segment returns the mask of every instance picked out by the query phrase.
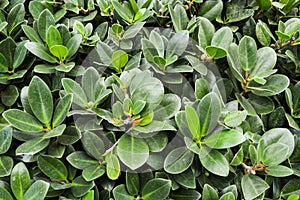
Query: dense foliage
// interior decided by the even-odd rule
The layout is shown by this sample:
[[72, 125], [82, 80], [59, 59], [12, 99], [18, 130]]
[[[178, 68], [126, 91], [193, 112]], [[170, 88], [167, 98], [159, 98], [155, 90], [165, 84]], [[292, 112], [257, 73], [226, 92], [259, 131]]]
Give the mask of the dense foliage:
[[1, 97], [0, 105], [0, 199], [9, 200], [75, 199], [92, 200], [104, 199], [127, 200], [146, 200], [181, 199], [190, 200], [279, 199], [298, 200], [300, 195], [300, 85], [299, 81], [300, 71], [300, 15], [299, 10], [300, 0], [228, 0], [131, 0], [127, 1], [109, 0], [1, 0], [0, 5], [0, 78]]

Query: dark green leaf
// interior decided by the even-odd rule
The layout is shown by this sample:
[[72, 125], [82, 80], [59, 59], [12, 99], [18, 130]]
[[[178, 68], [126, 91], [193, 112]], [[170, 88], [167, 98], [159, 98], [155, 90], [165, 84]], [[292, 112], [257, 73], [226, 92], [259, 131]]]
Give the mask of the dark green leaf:
[[41, 151], [47, 147], [50, 141], [49, 139], [45, 139], [42, 137], [38, 137], [27, 141], [19, 146], [18, 147], [16, 150], [16, 155], [20, 155], [25, 154], [33, 155]]
[[54, 26], [55, 24], [55, 20], [53, 15], [48, 9], [44, 9], [40, 14], [37, 21], [37, 28], [40, 36], [45, 42], [46, 40], [46, 36], [48, 28], [52, 25]]
[[53, 101], [52, 94], [48, 86], [43, 80], [36, 76], [34, 76], [31, 81], [28, 90], [28, 100], [32, 111], [37, 118], [38, 119], [49, 128], [51, 122], [53, 111]]
[[91, 181], [89, 182], [85, 181], [83, 177], [81, 176], [79, 176], [73, 180], [71, 190], [72, 194], [76, 197], [80, 197], [85, 195], [89, 190], [93, 188], [95, 184], [94, 184], [93, 180], [91, 183]]
[[53, 158], [49, 156], [41, 156], [41, 154], [38, 158], [38, 163], [37, 161], [40, 170], [47, 176], [52, 179], [57, 180], [67, 180], [68, 172], [66, 167], [63, 162], [55, 158]]
[[142, 198], [146, 200], [151, 200], [164, 199], [169, 195], [171, 187], [171, 182], [172, 181], [159, 178], [155, 178], [147, 182], [144, 186], [142, 192]]
[[103, 156], [101, 155], [105, 152], [105, 148], [104, 143], [101, 138], [97, 135], [95, 133], [86, 131], [87, 132], [82, 133], [82, 137], [81, 139], [83, 147], [87, 153], [97, 160], [101, 160]]
[[170, 152], [167, 156], [164, 162], [164, 168], [166, 172], [173, 174], [178, 174], [183, 172], [192, 164], [194, 157], [194, 153], [185, 147], [179, 147]]
[[243, 193], [245, 200], [249, 200], [253, 199], [257, 197], [266, 191], [269, 187], [269, 186], [264, 180], [257, 176], [253, 175], [244, 175], [243, 178], [242, 176], [241, 185]]

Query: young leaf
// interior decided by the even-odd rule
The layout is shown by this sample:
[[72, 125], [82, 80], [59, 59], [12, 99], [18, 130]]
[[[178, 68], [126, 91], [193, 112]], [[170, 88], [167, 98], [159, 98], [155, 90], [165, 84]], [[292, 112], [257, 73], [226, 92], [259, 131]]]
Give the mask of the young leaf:
[[30, 178], [28, 170], [25, 165], [25, 164], [21, 162], [14, 166], [14, 167], [11, 173], [10, 179], [10, 183], [12, 191], [14, 195], [17, 200], [22, 200], [25, 192], [30, 186]]
[[31, 115], [27, 113], [17, 109], [11, 109], [9, 110], [8, 110], [3, 113], [3, 117], [15, 128], [22, 131], [31, 133], [35, 133], [42, 132], [43, 128], [42, 124], [34, 117]]
[[68, 48], [62, 45], [54, 45], [50, 48], [50, 52], [61, 61], [64, 61], [69, 52]]
[[43, 80], [36, 76], [34, 76], [31, 81], [28, 90], [28, 100], [33, 113], [42, 123], [48, 126], [49, 126], [52, 118], [53, 110], [53, 99], [52, 94], [48, 86]]
[[62, 38], [60, 33], [56, 27], [52, 25], [51, 24], [47, 31], [46, 36], [46, 42], [49, 48], [53, 47], [55, 45], [62, 45], [63, 43]]
[[105, 158], [106, 163], [107, 161], [106, 169], [107, 175], [109, 179], [114, 180], [118, 179], [118, 176], [119, 178], [121, 172], [120, 165], [119, 161], [117, 156], [113, 154], [108, 154]]
[[198, 115], [196, 111], [193, 107], [189, 106], [188, 105], [185, 109], [186, 118], [187, 120], [189, 129], [192, 134], [194, 138], [200, 139], [201, 135], [200, 134], [200, 123]]
[[117, 70], [121, 70], [127, 63], [128, 61], [128, 57], [127, 53], [122, 50], [119, 50], [115, 51], [112, 55], [112, 63]]

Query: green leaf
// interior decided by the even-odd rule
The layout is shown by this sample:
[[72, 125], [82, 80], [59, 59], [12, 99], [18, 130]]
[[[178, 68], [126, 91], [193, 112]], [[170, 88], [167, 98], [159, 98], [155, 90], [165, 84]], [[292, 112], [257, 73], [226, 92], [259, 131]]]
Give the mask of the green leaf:
[[204, 49], [211, 44], [211, 42], [212, 38], [215, 33], [215, 28], [213, 24], [206, 18], [201, 17], [199, 22], [198, 39], [201, 47]]
[[56, 27], [52, 25], [50, 25], [47, 31], [46, 36], [46, 42], [50, 50], [54, 45], [62, 45], [63, 43], [62, 38], [60, 33]]
[[256, 2], [259, 6], [261, 10], [268, 10], [272, 5], [272, 1], [270, 0], [256, 0]]
[[187, 25], [189, 20], [187, 16], [186, 11], [182, 5], [180, 4], [176, 4], [174, 8], [174, 9], [170, 6], [169, 5], [169, 10], [173, 26], [176, 32], [179, 32], [186, 29]]
[[248, 36], [244, 36], [241, 40], [239, 44], [239, 55], [241, 67], [246, 71], [252, 70], [255, 66], [257, 59], [257, 48], [256, 43], [254, 39]]
[[277, 166], [266, 167], [268, 168], [264, 171], [269, 175], [275, 177], [280, 177], [278, 178], [290, 176], [294, 174], [293, 170], [285, 166], [281, 165], [277, 165]]
[[262, 159], [263, 164], [270, 167], [275, 166], [281, 163], [287, 159], [288, 157], [289, 150], [289, 146], [286, 145], [281, 143], [273, 143], [265, 148], [264, 151]]
[[231, 200], [235, 199], [235, 195], [231, 192], [230, 192], [223, 194], [220, 198], [220, 200]]
[[1, 93], [1, 97], [2, 103], [6, 106], [10, 107], [11, 106], [15, 103], [19, 96], [19, 92], [17, 87], [13, 85], [9, 85], [8, 87], [4, 89]]
[[23, 3], [19, 3], [12, 8], [8, 14], [7, 19], [7, 24], [8, 22], [7, 29], [9, 33], [12, 33], [17, 26], [24, 22], [24, 18], [26, 13], [25, 8]]
[[271, 96], [276, 95], [282, 92], [289, 86], [290, 82], [289, 78], [287, 76], [280, 74], [276, 74], [266, 78], [267, 82], [266, 84], [262, 86], [254, 83], [253, 85], [251, 82], [247, 88], [251, 90], [252, 90], [253, 93], [259, 96]]
[[255, 66], [251, 71], [250, 69], [250, 76], [253, 77], [259, 77], [264, 78], [269, 76], [270, 74], [274, 73], [272, 70], [276, 64], [277, 58], [276, 52], [271, 48], [269, 47], [264, 47], [257, 50], [257, 60]]
[[198, 13], [199, 15], [208, 19], [211, 21], [218, 17], [221, 13], [223, 9], [223, 2], [219, 0], [211, 0], [209, 1], [204, 1], [204, 2], [201, 6]]
[[11, 173], [10, 180], [10, 185], [13, 193], [17, 200], [22, 200], [25, 192], [30, 186], [30, 178], [29, 173], [24, 163], [20, 162], [21, 163], [16, 164], [13, 169]]
[[17, 109], [11, 109], [9, 110], [8, 110], [3, 113], [3, 117], [15, 128], [22, 131], [31, 133], [35, 133], [42, 132], [43, 128], [43, 127], [37, 119], [31, 115], [27, 113]]
[[248, 113], [247, 112], [246, 110], [242, 111], [233, 111], [226, 114], [224, 121], [226, 125], [232, 127], [236, 127], [240, 125], [243, 121], [245, 121], [246, 118]]
[[116, 186], [113, 190], [112, 192], [115, 199], [116, 200], [132, 200], [133, 198], [133, 196], [132, 196], [128, 193], [124, 184], [123, 184]]
[[133, 18], [133, 13], [128, 9], [124, 6], [121, 5], [118, 1], [114, 0], [111, 1], [111, 2], [113, 6], [116, 11], [120, 16], [122, 18], [128, 22], [132, 22]]
[[189, 35], [187, 31], [180, 31], [182, 32], [175, 33], [171, 39], [169, 41], [166, 50], [166, 58], [168, 58], [174, 55], [175, 55], [179, 56], [183, 54], [183, 53], [187, 47], [189, 38]]
[[26, 192], [24, 195], [24, 199], [29, 200], [38, 200], [43, 199], [45, 198], [50, 186], [50, 184], [49, 183], [42, 180], [36, 180], [38, 181], [34, 182]]
[[154, 112], [154, 116], [155, 120], [159, 120], [164, 121], [162, 120], [168, 119], [174, 116], [180, 109], [181, 105], [181, 101], [179, 97], [177, 95], [173, 94], [165, 94], [162, 101], [161, 101], [160, 105], [156, 108]]
[[94, 198], [95, 194], [93, 193], [95, 193], [94, 190], [90, 190], [87, 194], [82, 197], [82, 200], [94, 200]]
[[145, 141], [141, 138], [134, 137], [127, 134], [123, 134], [125, 135], [122, 135], [119, 141], [117, 148], [118, 155], [121, 161], [127, 166], [133, 170], [138, 168], [145, 164], [149, 156], [149, 148]]
[[142, 193], [142, 198], [146, 200], [150, 200], [165, 199], [169, 195], [171, 187], [171, 181], [160, 178], [156, 178], [147, 182], [144, 186], [141, 195]]
[[244, 157], [244, 153], [243, 148], [242, 146], [234, 156], [230, 164], [230, 165], [234, 166], [238, 166], [241, 165], [241, 164], [244, 160], [243, 161]]
[[7, 37], [7, 38], [1, 41], [0, 46], [0, 51], [3, 56], [4, 56], [3, 59], [0, 59], [5, 61], [5, 62], [4, 66], [7, 62], [7, 67], [10, 68], [14, 67], [13, 66], [14, 58], [13, 59], [14, 53], [15, 51], [17, 46], [15, 42], [11, 37]]
[[74, 36], [70, 38], [66, 44], [66, 48], [68, 49], [68, 53], [66, 57], [68, 59], [69, 59], [73, 56], [75, 55], [79, 48], [81, 44], [82, 40], [82, 35], [78, 34], [75, 34]]
[[42, 137], [38, 137], [27, 141], [19, 146], [18, 147], [16, 150], [16, 155], [20, 155], [25, 154], [33, 155], [41, 151], [47, 147], [50, 142], [50, 140], [49, 139], [45, 139]]
[[238, 49], [238, 47], [235, 43], [231, 43], [233, 44], [229, 45], [227, 52], [227, 61], [229, 65], [231, 71], [235, 78], [240, 81], [240, 82], [245, 81], [244, 78], [244, 72], [241, 66], [240, 65]]
[[14, 58], [13, 64], [13, 68], [15, 69], [21, 66], [21, 65], [25, 59], [27, 54], [27, 50], [25, 46], [25, 45], [27, 42], [28, 41], [23, 41], [19, 43], [18, 43], [14, 53], [14, 55], [13, 60]]
[[63, 135], [59, 136], [58, 138], [58, 142], [63, 145], [70, 145], [75, 143], [81, 138], [81, 134], [79, 130], [74, 126], [68, 126], [64, 131]]
[[9, 149], [11, 145], [12, 141], [13, 129], [10, 127], [5, 127], [0, 130], [0, 154], [5, 154]]
[[210, 57], [216, 59], [222, 58], [226, 56], [226, 50], [222, 48], [214, 46], [207, 46], [205, 49], [205, 50]]
[[25, 34], [30, 41], [38, 43], [43, 44], [43, 42], [38, 34], [35, 29], [27, 25], [22, 25], [22, 29]]
[[9, 189], [3, 188], [5, 187], [0, 187], [0, 197], [1, 199], [10, 200], [14, 200], [14, 199], [8, 190]]
[[64, 89], [67, 94], [73, 94], [73, 102], [77, 105], [81, 107], [83, 107], [87, 106], [87, 98], [84, 91], [83, 90], [79, 84], [73, 80], [68, 78], [63, 78], [62, 80], [62, 84]]
[[57, 137], [62, 135], [66, 127], [66, 126], [67, 125], [63, 124], [61, 125], [60, 125], [54, 128], [50, 131], [44, 134], [43, 137], [45, 139], [47, 139]]
[[198, 99], [202, 99], [205, 95], [209, 93], [210, 89], [209, 85], [206, 79], [202, 78], [200, 78], [196, 80], [195, 85], [195, 93], [194, 93], [196, 98]]
[[52, 94], [48, 86], [43, 80], [36, 76], [34, 76], [31, 81], [28, 90], [28, 100], [32, 111], [39, 121], [48, 126], [50, 125], [52, 117], [53, 111], [53, 99]]
[[273, 101], [272, 99], [268, 97], [264, 97], [251, 94], [249, 96], [249, 101], [250, 103], [255, 109], [258, 114], [268, 114], [274, 111], [275, 106]]
[[127, 192], [128, 190], [129, 194], [135, 196], [133, 195], [138, 195], [138, 194], [140, 190], [140, 185], [139, 176], [136, 172], [132, 172], [126, 171], [126, 184]]
[[200, 139], [201, 135], [200, 134], [200, 123], [198, 115], [195, 109], [191, 106], [186, 106], [185, 111], [187, 121], [188, 125], [188, 127], [194, 138], [199, 139]]
[[219, 200], [218, 194], [216, 190], [211, 186], [209, 184], [205, 184], [203, 188], [202, 199], [205, 200]]
[[194, 190], [181, 189], [177, 190], [173, 192], [171, 192], [170, 196], [172, 199], [181, 200], [187, 200], [185, 199], [194, 200], [199, 200], [201, 198], [201, 194], [195, 190]]
[[199, 155], [199, 159], [204, 168], [206, 169], [210, 172], [219, 176], [223, 176], [224, 177], [228, 176], [229, 172], [229, 164], [224, 155], [219, 152], [219, 151], [212, 149], [207, 149], [206, 147], [202, 147]]
[[216, 149], [221, 149], [230, 148], [238, 145], [244, 142], [246, 139], [241, 131], [236, 130], [232, 129], [227, 129], [229, 130], [223, 130], [217, 133], [214, 133], [205, 138], [204, 143], [211, 148]]
[[0, 156], [0, 177], [2, 177], [9, 176], [11, 173], [13, 166], [14, 162], [12, 158], [8, 156]]
[[86, 154], [85, 152], [81, 151], [75, 151], [67, 156], [67, 161], [74, 167], [78, 169], [82, 169], [82, 170], [92, 165], [97, 165], [99, 164], [97, 160], [93, 159]]
[[119, 70], [121, 69], [127, 64], [128, 60], [128, 55], [125, 51], [121, 50], [119, 50], [115, 51], [112, 55], [112, 63], [116, 69], [117, 68]]
[[256, 31], [256, 36], [259, 42], [264, 46], [269, 46], [271, 42], [271, 37], [274, 41], [275, 39], [272, 33], [267, 24], [260, 20], [259, 20], [257, 24], [256, 23], [256, 28], [255, 33]]
[[91, 181], [100, 177], [105, 173], [105, 167], [98, 164], [99, 165], [91, 165], [83, 169], [82, 176], [86, 181]]
[[82, 132], [82, 136], [81, 140], [83, 147], [88, 154], [97, 160], [101, 160], [103, 156], [101, 155], [105, 152], [105, 148], [104, 143], [100, 137], [94, 133], [92, 132], [87, 131], [83, 133]]
[[149, 137], [145, 137], [144, 139], [146, 143], [147, 143], [149, 147], [149, 151], [152, 152], [160, 152], [165, 148], [168, 143], [168, 138], [165, 132], [160, 132], [154, 135]]
[[81, 176], [79, 176], [73, 180], [71, 190], [72, 194], [76, 197], [81, 197], [88, 193], [88, 191], [92, 189], [95, 185], [93, 181], [88, 182], [84, 180], [85, 179]]
[[165, 171], [171, 174], [178, 174], [183, 172], [189, 168], [193, 161], [194, 157], [194, 153], [185, 147], [180, 147], [173, 150], [169, 153], [165, 159], [164, 163], [164, 167]]
[[196, 180], [195, 175], [191, 169], [190, 168], [188, 169], [182, 173], [178, 174], [172, 176], [176, 182], [185, 188], [196, 189]]
[[40, 14], [38, 19], [37, 22], [37, 27], [39, 34], [43, 41], [46, 41], [46, 36], [48, 28], [52, 25], [54, 26], [55, 25], [55, 21], [54, 17], [51, 12], [47, 9], [44, 9]]
[[300, 187], [299, 182], [298, 184], [299, 179], [292, 179], [290, 180], [289, 180], [287, 184], [283, 187], [281, 193], [282, 191], [282, 196], [285, 197], [290, 196], [288, 195], [298, 194], [299, 196], [300, 192]]
[[68, 48], [62, 45], [54, 45], [50, 48], [50, 52], [61, 61], [64, 61], [69, 52]]
[[228, 27], [223, 27], [216, 31], [216, 32], [213, 37], [211, 42], [211, 46], [213, 46], [221, 48], [225, 50], [227, 50], [233, 39], [233, 34], [230, 28]]
[[242, 190], [245, 200], [249, 200], [254, 199], [265, 192], [269, 187], [269, 186], [264, 180], [257, 176], [253, 175], [245, 175], [242, 177], [241, 184]]
[[65, 119], [67, 115], [67, 112], [70, 110], [72, 101], [73, 100], [73, 96], [72, 94], [68, 94], [62, 98], [58, 103], [55, 109], [53, 116], [52, 127], [55, 127], [61, 124]]
[[146, 102], [141, 100], [137, 100], [139, 101], [134, 102], [133, 107], [133, 111], [132, 109], [133, 115], [136, 115], [140, 113], [141, 111], [142, 113], [142, 111], [146, 105]]
[[107, 161], [106, 169], [107, 175], [109, 179], [114, 180], [118, 179], [118, 176], [119, 178], [121, 172], [120, 165], [119, 161], [117, 156], [113, 154], [108, 154], [105, 158], [106, 163]]
[[63, 162], [55, 158], [53, 158], [49, 156], [41, 156], [41, 154], [38, 158], [37, 164], [38, 164], [40, 170], [47, 176], [52, 179], [57, 180], [67, 180], [68, 172], [66, 167]]
[[200, 122], [200, 137], [202, 137], [209, 133], [215, 128], [218, 123], [219, 118], [221, 110], [220, 101], [218, 97], [215, 93], [210, 93], [208, 94], [202, 98], [198, 106], [198, 113], [200, 113], [200, 118], [199, 116]]
[[57, 62], [56, 58], [52, 56], [47, 48], [40, 44], [36, 42], [27, 42], [25, 45], [26, 48], [33, 54], [41, 59], [51, 63], [55, 63]]

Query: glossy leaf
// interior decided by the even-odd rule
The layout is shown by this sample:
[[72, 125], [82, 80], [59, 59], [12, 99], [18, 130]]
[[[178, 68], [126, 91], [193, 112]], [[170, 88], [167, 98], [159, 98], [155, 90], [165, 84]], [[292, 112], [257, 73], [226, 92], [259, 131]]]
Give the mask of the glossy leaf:
[[25, 164], [21, 162], [17, 164], [16, 164], [13, 169], [11, 173], [10, 180], [11, 189], [14, 195], [17, 200], [22, 200], [25, 192], [30, 186], [30, 178], [28, 170], [25, 165]]
[[0, 177], [2, 177], [9, 176], [11, 173], [13, 166], [14, 161], [13, 160], [11, 157], [7, 156], [0, 156]]
[[239, 44], [239, 48], [240, 62], [242, 68], [246, 71], [252, 70], [255, 66], [257, 59], [257, 48], [256, 43], [254, 39], [248, 36], [244, 36], [241, 40]]
[[83, 146], [83, 147], [87, 153], [97, 160], [98, 160], [102, 159], [102, 155], [105, 151], [105, 148], [104, 143], [100, 137], [94, 133], [92, 132], [87, 132], [89, 131], [82, 133], [82, 137], [81, 139]]
[[155, 178], [157, 179], [153, 179], [147, 182], [143, 188], [142, 193], [141, 192], [143, 199], [148, 200], [153, 200], [162, 199], [166, 198], [169, 194], [171, 187], [171, 182], [172, 181], [159, 178]]
[[32, 111], [37, 118], [44, 124], [48, 126], [49, 126], [52, 118], [53, 108], [53, 99], [52, 94], [49, 88], [45, 82], [41, 79], [39, 77], [35, 76], [31, 81], [28, 90], [28, 100]]
[[3, 113], [3, 117], [15, 128], [22, 131], [27, 132], [35, 133], [42, 132], [43, 128], [43, 127], [39, 121], [36, 118], [29, 114], [20, 110], [16, 109], [12, 109], [8, 110]]
[[66, 180], [68, 175], [68, 172], [66, 167], [63, 162], [55, 158], [53, 158], [49, 156], [39, 156], [38, 159], [38, 163], [37, 161], [40, 170], [47, 176], [52, 179], [57, 180]]
[[171, 174], [178, 174], [184, 172], [192, 163], [194, 158], [194, 154], [190, 150], [185, 147], [180, 147], [173, 150], [169, 153], [165, 159], [164, 163], [164, 167], [165, 171]]
[[13, 131], [11, 127], [5, 127], [0, 130], [0, 154], [2, 154], [6, 153], [9, 149], [11, 145], [12, 141], [12, 139]]
[[45, 198], [50, 186], [50, 184], [49, 183], [42, 180], [36, 180], [38, 181], [34, 182], [26, 192], [24, 195], [24, 199], [32, 200], [36, 200], [43, 199]]
[[269, 187], [269, 186], [264, 180], [257, 176], [253, 175], [245, 175], [242, 177], [241, 184], [241, 185], [244, 197], [247, 200], [253, 199], [257, 197], [266, 191]]
[[148, 146], [142, 138], [140, 138], [128, 135], [129, 134], [124, 134], [120, 139], [120, 140], [117, 147], [118, 156], [121, 161], [127, 166], [133, 170], [138, 168], [145, 164], [149, 156], [149, 148]]
[[81, 197], [85, 195], [88, 191], [94, 187], [94, 185], [95, 185], [93, 181], [88, 182], [84, 180], [85, 179], [81, 176], [79, 176], [73, 180], [71, 190], [72, 194], [76, 197]]

